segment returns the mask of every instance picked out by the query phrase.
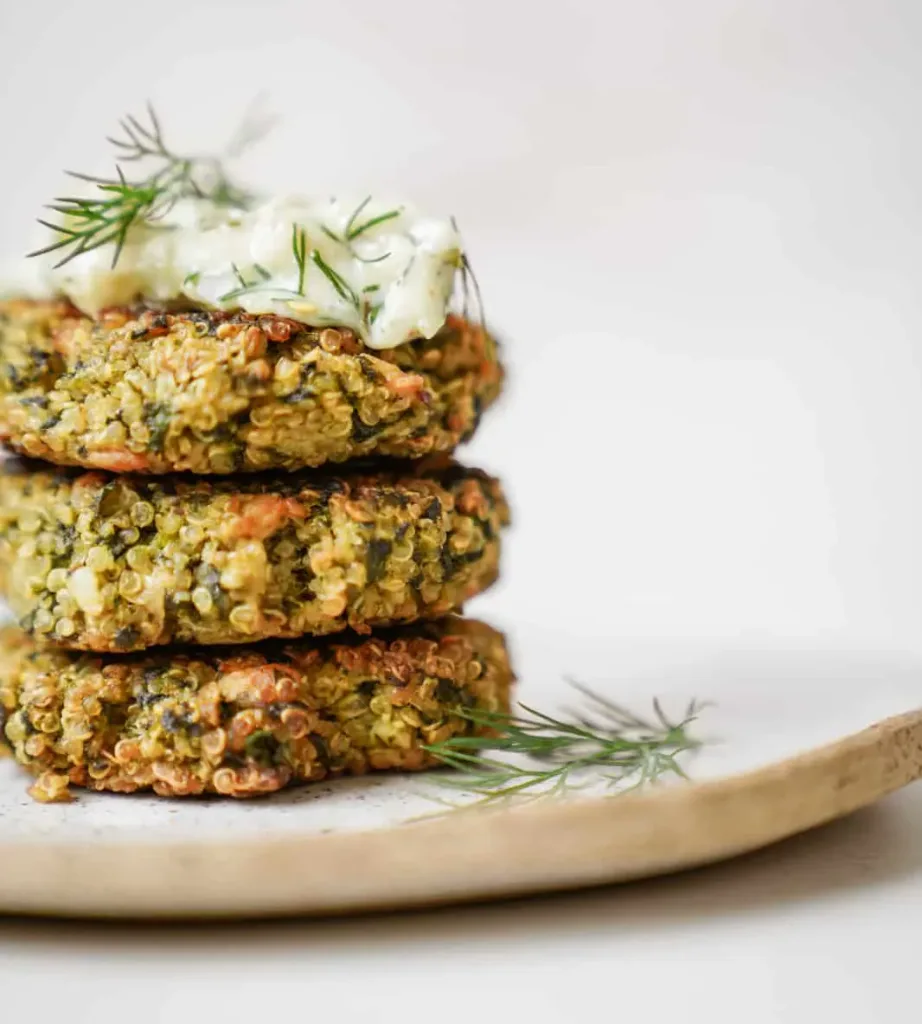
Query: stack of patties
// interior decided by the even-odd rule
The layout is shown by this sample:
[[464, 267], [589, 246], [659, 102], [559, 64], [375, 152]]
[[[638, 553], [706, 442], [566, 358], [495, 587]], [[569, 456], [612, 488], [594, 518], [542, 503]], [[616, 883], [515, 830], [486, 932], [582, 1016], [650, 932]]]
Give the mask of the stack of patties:
[[497, 481], [450, 458], [500, 392], [502, 373], [494, 342], [477, 318], [448, 311], [467, 266], [453, 222], [425, 220], [406, 207], [285, 200], [247, 207], [195, 191], [149, 221], [138, 216], [120, 237], [78, 250], [80, 216], [58, 227], [57, 250], [67, 261], [41, 278], [48, 297], [16, 297], [0, 303], [0, 433], [16, 453], [0, 482], [0, 589], [20, 625], [0, 633], [0, 723], [14, 757], [38, 777], [32, 793], [47, 801], [67, 796], [69, 784], [110, 791], [249, 796], [328, 776], [379, 769], [419, 769], [437, 763], [427, 745], [477, 731], [476, 713], [507, 710], [511, 676], [502, 636], [488, 626], [453, 614], [494, 581], [508, 509]]

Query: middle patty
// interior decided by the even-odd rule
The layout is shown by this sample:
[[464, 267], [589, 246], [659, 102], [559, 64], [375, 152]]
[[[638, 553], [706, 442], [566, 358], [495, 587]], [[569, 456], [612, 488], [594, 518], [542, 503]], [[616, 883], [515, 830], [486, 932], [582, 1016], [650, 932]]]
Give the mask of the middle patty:
[[35, 636], [65, 647], [102, 651], [129, 651], [172, 642], [207, 644], [251, 642], [266, 638], [329, 634], [350, 627], [355, 631], [443, 616], [491, 584], [497, 575], [500, 528], [508, 523], [508, 508], [498, 482], [482, 473], [442, 460], [419, 463], [403, 470], [197, 480], [185, 477], [154, 478], [60, 471], [15, 470], [0, 477], [0, 587], [23, 628]]

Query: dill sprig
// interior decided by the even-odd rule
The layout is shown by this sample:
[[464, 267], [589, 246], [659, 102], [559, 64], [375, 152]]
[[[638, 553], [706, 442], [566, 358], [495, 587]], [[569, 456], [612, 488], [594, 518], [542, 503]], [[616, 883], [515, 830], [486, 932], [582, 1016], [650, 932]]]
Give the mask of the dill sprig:
[[235, 160], [266, 138], [279, 123], [279, 115], [270, 109], [266, 92], [260, 91], [251, 100], [224, 148], [224, 156], [228, 159]]
[[321, 225], [321, 231], [333, 241], [343, 246], [348, 250], [351, 257], [362, 263], [371, 264], [382, 262], [392, 256], [391, 251], [374, 258], [365, 258], [356, 251], [352, 243], [363, 234], [374, 227], [398, 217], [402, 214], [400, 209], [392, 209], [358, 224], [356, 222], [372, 199], [372, 195], [368, 195], [356, 208], [350, 216], [341, 236], [325, 225]]
[[[155, 223], [163, 218], [180, 198], [191, 197], [209, 200], [217, 205], [246, 207], [253, 197], [230, 182], [219, 159], [208, 157], [186, 157], [176, 154], [165, 142], [161, 125], [153, 107], [147, 104], [148, 124], [130, 115], [120, 121], [122, 136], [110, 136], [106, 139], [116, 150], [116, 179], [107, 178], [70, 171], [65, 172], [71, 177], [95, 186], [99, 194], [91, 197], [58, 197], [47, 208], [58, 214], [62, 220], [57, 222], [39, 219], [40, 223], [58, 236], [54, 242], [27, 255], [33, 257], [59, 251], [64, 253], [55, 266], [60, 267], [81, 255], [110, 243], [114, 244], [112, 267], [117, 265], [130, 229], [137, 223]], [[127, 179], [120, 163], [133, 163], [153, 160], [157, 165], [147, 176], [133, 181]]]
[[67, 172], [70, 176], [95, 183], [103, 197], [94, 199], [75, 197], [59, 197], [46, 207], [62, 217], [62, 223], [55, 223], [39, 218], [38, 223], [60, 236], [55, 242], [29, 253], [29, 258], [71, 247], [55, 265], [57, 269], [83, 253], [91, 251], [111, 242], [115, 244], [112, 263], [114, 269], [120, 256], [129, 230], [134, 223], [144, 220], [154, 220], [169, 210], [164, 201], [168, 188], [161, 175], [153, 176], [145, 182], [136, 184], [127, 181], [120, 168], [116, 168], [119, 176], [117, 181], [89, 177], [75, 172]]
[[[259, 263], [253, 263], [253, 269], [257, 275], [258, 280], [252, 282], [248, 281], [236, 263], [231, 262], [231, 270], [239, 286], [218, 297], [221, 302], [229, 301], [244, 295], [267, 289], [266, 282], [271, 279], [271, 273]], [[192, 284], [197, 284], [198, 275], [191, 275], [185, 280]]]
[[354, 290], [344, 278], [332, 267], [326, 261], [317, 249], [313, 249], [310, 254], [311, 260], [323, 274], [340, 297], [345, 301], [349, 302], [356, 311], [361, 311], [361, 306], [359, 299]]
[[636, 788], [672, 775], [686, 778], [677, 757], [701, 745], [687, 731], [702, 707], [692, 700], [681, 719], [673, 722], [665, 714], [658, 700], [653, 700], [653, 717], [646, 720], [580, 684], [570, 681], [586, 700], [586, 709], [566, 719], [557, 718], [520, 703], [520, 712], [505, 713], [459, 708], [455, 713], [491, 735], [457, 736], [425, 747], [443, 763], [461, 774], [441, 780], [445, 785], [479, 795], [485, 803], [516, 796], [540, 797], [578, 788], [600, 779], [609, 787]]
[[353, 213], [346, 225], [344, 234], [346, 239], [350, 243], [367, 231], [400, 216], [400, 209], [394, 209], [371, 218], [356, 226], [355, 222], [370, 201], [372, 196], [368, 196]]
[[262, 292], [275, 292], [274, 299], [290, 302], [304, 297], [304, 289], [307, 267], [307, 235], [305, 229], [296, 223], [292, 223], [292, 232], [291, 247], [298, 273], [297, 290], [284, 289], [268, 283], [273, 275], [264, 267], [257, 263], [252, 264], [258, 279], [249, 282], [235, 263], [231, 262], [231, 271], [238, 283], [237, 287], [219, 296], [219, 302], [228, 302], [246, 295]]
[[468, 319], [468, 296], [470, 285], [472, 285], [477, 304], [478, 318], [481, 326], [486, 330], [486, 322], [484, 306], [481, 290], [469, 258], [466, 252], [461, 252], [460, 259], [463, 292], [465, 297], [464, 302], [464, 317]]
[[305, 229], [293, 222], [292, 227], [292, 251], [298, 271], [298, 282], [297, 291], [300, 296], [304, 296], [304, 289], [307, 265], [307, 238]]
[[[458, 268], [461, 274], [462, 314], [465, 320], [469, 319], [470, 296], [472, 292], [476, 300], [479, 323], [486, 331], [486, 320], [483, 300], [480, 286], [466, 251], [460, 251], [458, 259]], [[456, 232], [460, 234], [456, 218], [452, 215], [451, 222]]]

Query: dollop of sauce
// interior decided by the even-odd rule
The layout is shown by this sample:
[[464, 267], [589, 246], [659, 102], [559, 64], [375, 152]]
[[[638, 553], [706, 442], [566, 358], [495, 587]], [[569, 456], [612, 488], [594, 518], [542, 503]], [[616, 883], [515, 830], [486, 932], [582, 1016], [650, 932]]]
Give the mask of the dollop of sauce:
[[110, 243], [80, 255], [57, 269], [49, 268], [43, 273], [50, 289], [69, 298], [80, 309], [93, 317], [106, 307], [130, 304], [140, 298], [158, 303], [185, 299], [202, 307], [290, 317], [314, 326], [331, 325], [353, 328], [372, 349], [388, 349], [420, 337], [430, 338], [444, 325], [462, 258], [461, 240], [452, 220], [426, 218], [408, 205], [285, 197], [281, 196], [248, 210], [220, 207], [206, 200], [182, 199], [160, 220], [133, 225], [113, 268], [114, 245]]

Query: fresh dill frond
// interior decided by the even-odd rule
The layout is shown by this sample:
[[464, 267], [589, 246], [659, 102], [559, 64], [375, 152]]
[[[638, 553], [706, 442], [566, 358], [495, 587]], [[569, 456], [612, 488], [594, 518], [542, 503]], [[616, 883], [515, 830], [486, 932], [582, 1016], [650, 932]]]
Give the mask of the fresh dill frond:
[[54, 267], [63, 266], [76, 257], [110, 243], [115, 243], [112, 266], [117, 264], [130, 228], [139, 221], [154, 221], [165, 213], [171, 204], [168, 198], [169, 184], [165, 174], [155, 175], [143, 183], [132, 183], [126, 180], [120, 168], [116, 168], [119, 180], [96, 178], [74, 172], [66, 172], [72, 177], [94, 183], [102, 196], [96, 199], [80, 197], [59, 197], [46, 207], [63, 218], [59, 224], [40, 218], [38, 222], [59, 236], [55, 242], [27, 254], [31, 257], [68, 249]]
[[[318, 250], [312, 249], [310, 255], [310, 259], [324, 275], [341, 298], [349, 303], [359, 314], [366, 329], [370, 329], [374, 324], [382, 308], [382, 303], [373, 304], [368, 296], [379, 290], [380, 285], [374, 284], [363, 287], [361, 299], [350, 285], [333, 267], [329, 265]], [[347, 222], [345, 234], [348, 239], [351, 224], [364, 207], [370, 200], [370, 195], [356, 210]], [[329, 229], [323, 228], [324, 232], [336, 241], [349, 247], [349, 243], [337, 238]], [[379, 260], [366, 260], [363, 262], [376, 262]], [[302, 266], [299, 261], [299, 271]], [[359, 257], [352, 251], [353, 256]], [[386, 258], [389, 254], [379, 258]]]
[[391, 252], [386, 252], [377, 257], [369, 258], [361, 256], [351, 244], [364, 233], [373, 228], [400, 216], [402, 210], [394, 209], [371, 218], [360, 224], [356, 225], [356, 221], [371, 199], [369, 195], [351, 215], [346, 225], [344, 235], [352, 256], [360, 262], [368, 264], [373, 264], [381, 262], [391, 257]]
[[390, 257], [391, 253], [387, 252], [377, 257], [369, 258], [361, 256], [352, 245], [353, 241], [367, 231], [376, 226], [400, 216], [401, 211], [397, 208], [376, 216], [356, 226], [356, 221], [373, 198], [369, 194], [352, 213], [347, 221], [341, 236], [325, 225], [321, 225], [322, 232], [333, 241], [345, 247], [348, 251], [351, 257], [362, 263], [371, 264], [382, 262]]
[[235, 262], [231, 264], [231, 270], [239, 286], [217, 297], [219, 302], [228, 302], [246, 295], [269, 292], [274, 293], [273, 298], [282, 301], [296, 300], [304, 297], [304, 289], [307, 266], [307, 237], [305, 229], [293, 222], [291, 248], [298, 272], [298, 281], [297, 290], [281, 288], [271, 283], [272, 273], [258, 262], [251, 265], [258, 278], [249, 282]]
[[347, 281], [333, 268], [326, 262], [318, 250], [314, 249], [311, 252], [311, 260], [325, 276], [340, 297], [351, 304], [356, 311], [360, 311], [361, 307], [358, 297]]
[[240, 287], [231, 290], [218, 296], [218, 301], [222, 303], [231, 301], [256, 290], [260, 286], [253, 286], [245, 284]]
[[373, 196], [367, 195], [350, 216], [345, 226], [344, 235], [348, 239], [352, 230], [356, 220], [371, 201]]
[[307, 238], [305, 229], [297, 224], [292, 224], [292, 251], [298, 271], [298, 284], [297, 289], [298, 295], [303, 296], [306, 276], [307, 262]]
[[461, 260], [462, 276], [465, 282], [465, 294], [467, 291], [467, 279], [469, 278], [472, 283], [477, 302], [478, 318], [481, 326], [486, 330], [486, 321], [484, 305], [481, 291], [478, 280], [474, 272], [469, 258], [466, 252], [461, 252]]
[[[477, 314], [480, 325], [486, 330], [486, 321], [484, 305], [480, 287], [469, 257], [463, 249], [458, 256], [458, 267], [461, 273], [461, 311], [465, 320], [470, 319], [469, 299], [472, 291], [477, 304]], [[456, 218], [452, 216], [450, 220], [455, 232], [460, 234]]]
[[275, 128], [279, 122], [279, 115], [271, 110], [268, 105], [267, 94], [263, 91], [259, 91], [247, 106], [223, 152], [226, 159], [235, 160], [241, 157], [245, 152], [265, 139]]
[[346, 235], [347, 239], [350, 243], [370, 229], [400, 216], [400, 211], [395, 209], [369, 219], [357, 227], [347, 228]]
[[272, 276], [265, 268], [258, 264], [254, 264], [253, 268], [259, 279], [249, 282], [235, 262], [231, 262], [231, 270], [238, 283], [237, 287], [219, 296], [218, 301], [223, 303], [254, 292], [269, 290], [272, 286], [265, 284]]
[[609, 788], [636, 788], [672, 775], [686, 778], [677, 756], [701, 745], [689, 735], [689, 727], [698, 716], [702, 706], [692, 700], [681, 719], [673, 721], [666, 716], [658, 700], [653, 701], [654, 718], [645, 720], [580, 684], [571, 682], [583, 697], [587, 708], [567, 719], [552, 716], [520, 703], [518, 712], [506, 713], [457, 708], [455, 713], [489, 734], [477, 736], [456, 736], [424, 748], [446, 766], [457, 770], [458, 775], [440, 780], [449, 787], [477, 794], [485, 803], [522, 795], [534, 798], [580, 788], [599, 778]]
[[152, 105], [148, 102], [147, 111], [151, 126], [145, 126], [132, 115], [128, 115], [119, 122], [125, 137], [106, 136], [106, 140], [121, 151], [120, 159], [124, 161], [134, 161], [149, 157], [157, 157], [174, 162], [179, 160], [167, 147], [164, 141], [161, 125]]
[[365, 258], [354, 252], [352, 254], [355, 259], [362, 263], [369, 264], [374, 264], [382, 262], [390, 257], [393, 254], [389, 251], [377, 257], [371, 258]]
[[[59, 236], [53, 242], [27, 255], [33, 257], [60, 251], [63, 255], [55, 266], [61, 267], [80, 255], [114, 242], [112, 268], [118, 264], [130, 228], [139, 223], [154, 224], [165, 216], [179, 199], [190, 197], [203, 199], [218, 205], [246, 207], [253, 197], [230, 182], [219, 159], [207, 157], [184, 157], [177, 154], [166, 144], [160, 122], [152, 106], [147, 104], [148, 124], [129, 114], [119, 122], [123, 135], [106, 137], [116, 151], [116, 179], [68, 171], [69, 176], [96, 186], [98, 195], [86, 197], [58, 197], [47, 208], [61, 216], [58, 222], [40, 219], [39, 223]], [[152, 162], [157, 165], [147, 176], [133, 181], [126, 179], [121, 163]]]

